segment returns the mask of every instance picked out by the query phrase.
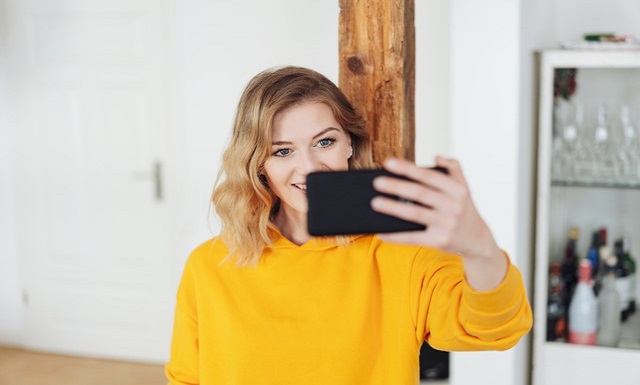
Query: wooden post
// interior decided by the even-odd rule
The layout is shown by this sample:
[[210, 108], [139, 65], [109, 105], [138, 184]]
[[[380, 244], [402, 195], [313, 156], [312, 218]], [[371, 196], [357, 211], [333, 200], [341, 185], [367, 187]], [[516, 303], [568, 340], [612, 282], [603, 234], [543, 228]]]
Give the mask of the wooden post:
[[339, 86], [356, 107], [362, 112], [367, 120], [367, 126], [372, 136], [374, 161], [379, 162], [390, 156], [394, 156], [414, 160], [415, 152], [415, 120], [414, 116], [415, 70], [415, 45], [414, 0], [340, 0], [339, 37]]

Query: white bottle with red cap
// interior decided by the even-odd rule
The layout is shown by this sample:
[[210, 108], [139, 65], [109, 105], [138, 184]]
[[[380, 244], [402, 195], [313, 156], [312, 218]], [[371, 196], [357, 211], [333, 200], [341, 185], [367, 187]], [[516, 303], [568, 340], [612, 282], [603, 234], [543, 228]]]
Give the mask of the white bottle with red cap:
[[587, 259], [582, 259], [579, 264], [578, 270], [579, 280], [570, 303], [569, 308], [568, 342], [578, 344], [591, 345], [595, 345], [597, 341], [598, 319], [598, 302], [593, 290], [593, 282], [591, 278], [591, 262]]

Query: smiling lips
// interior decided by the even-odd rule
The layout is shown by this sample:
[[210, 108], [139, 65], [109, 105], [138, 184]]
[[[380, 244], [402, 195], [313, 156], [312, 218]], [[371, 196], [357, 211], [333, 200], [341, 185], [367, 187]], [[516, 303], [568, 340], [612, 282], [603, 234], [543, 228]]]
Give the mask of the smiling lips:
[[305, 184], [293, 184], [293, 186], [301, 190], [306, 192], [307, 188], [307, 185]]

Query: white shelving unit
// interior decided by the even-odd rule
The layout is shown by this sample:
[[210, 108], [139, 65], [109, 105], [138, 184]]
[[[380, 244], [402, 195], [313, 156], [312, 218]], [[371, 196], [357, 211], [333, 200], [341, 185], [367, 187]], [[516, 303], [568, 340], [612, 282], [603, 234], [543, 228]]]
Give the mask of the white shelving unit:
[[[561, 261], [569, 227], [579, 226], [581, 233], [578, 243], [578, 256], [586, 256], [591, 232], [604, 225], [608, 230], [608, 244], [612, 246], [614, 240], [625, 234], [631, 239], [631, 254], [637, 261], [640, 254], [640, 182], [620, 175], [613, 182], [611, 173], [607, 171], [586, 181], [560, 177], [556, 173], [560, 152], [553, 152], [560, 144], [554, 140], [558, 133], [558, 108], [554, 106], [554, 70], [561, 68], [577, 68], [577, 87], [571, 100], [580, 100], [586, 114], [581, 130], [598, 123], [596, 115], [587, 113], [602, 105], [619, 110], [621, 106], [629, 104], [633, 110], [633, 122], [637, 135], [640, 135], [640, 50], [550, 50], [539, 53], [539, 75], [540, 86], [537, 187], [536, 205], [534, 334], [533, 385], [549, 385], [573, 383], [584, 385], [609, 383], [635, 385], [640, 383], [640, 309], [624, 323], [623, 340], [618, 348], [579, 345], [546, 340], [549, 266], [551, 261]], [[608, 115], [610, 121], [617, 118], [617, 113]], [[577, 162], [566, 162], [573, 168]]]

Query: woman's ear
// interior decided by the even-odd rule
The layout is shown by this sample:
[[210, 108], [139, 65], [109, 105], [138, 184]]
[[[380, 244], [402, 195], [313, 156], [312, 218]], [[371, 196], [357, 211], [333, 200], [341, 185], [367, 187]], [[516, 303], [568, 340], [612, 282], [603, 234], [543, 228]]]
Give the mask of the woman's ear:
[[268, 183], [264, 168], [264, 166], [260, 166], [258, 170], [258, 177], [260, 181], [261, 181], [263, 185], [268, 186]]

